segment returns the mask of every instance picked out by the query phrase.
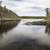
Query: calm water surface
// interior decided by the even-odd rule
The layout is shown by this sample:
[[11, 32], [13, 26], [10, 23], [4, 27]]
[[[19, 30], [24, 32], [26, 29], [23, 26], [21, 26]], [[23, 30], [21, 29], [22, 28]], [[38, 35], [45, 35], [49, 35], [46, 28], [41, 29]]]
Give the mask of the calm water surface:
[[17, 24], [17, 21], [8, 21], [1, 23], [0, 28], [0, 50], [50, 50], [50, 33], [49, 35], [46, 31], [47, 26], [45, 25], [26, 25], [25, 22], [26, 24], [29, 20], [28, 21], [22, 20]]

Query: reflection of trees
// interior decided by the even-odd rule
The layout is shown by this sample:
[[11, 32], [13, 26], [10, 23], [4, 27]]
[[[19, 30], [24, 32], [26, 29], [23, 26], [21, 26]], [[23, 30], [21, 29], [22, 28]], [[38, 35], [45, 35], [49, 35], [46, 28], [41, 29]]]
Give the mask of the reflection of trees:
[[26, 25], [46, 25], [46, 22], [38, 21], [34, 22], [28, 22], [24, 24]]
[[2, 21], [2, 23], [0, 25], [0, 34], [3, 34], [1, 33], [6, 32], [11, 29], [15, 27], [16, 25], [17, 27], [17, 23], [18, 24], [20, 20], [16, 21]]
[[36, 26], [41, 25], [42, 27], [42, 25], [46, 26], [46, 30], [45, 31], [46, 33], [50, 33], [50, 23], [46, 22], [38, 21], [34, 22], [28, 22], [24, 24], [27, 25], [38, 25]]
[[46, 28], [45, 32], [49, 34], [50, 32], [50, 24], [46, 24]]

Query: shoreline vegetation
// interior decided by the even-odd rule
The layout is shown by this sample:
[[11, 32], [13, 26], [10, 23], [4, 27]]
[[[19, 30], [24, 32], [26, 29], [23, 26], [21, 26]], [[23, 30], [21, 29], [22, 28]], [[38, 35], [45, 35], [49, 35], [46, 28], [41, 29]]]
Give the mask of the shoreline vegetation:
[[2, 7], [1, 5], [0, 7], [0, 20], [11, 20], [24, 19], [45, 19], [49, 21], [50, 21], [50, 12], [48, 10], [48, 14], [45, 16], [33, 16], [35, 17], [31, 16], [19, 16], [10, 10], [5, 7], [7, 6]]
[[10, 10], [9, 10], [5, 7], [0, 6], [0, 21], [3, 20], [18, 20], [18, 15], [17, 15], [13, 12]]
[[[42, 20], [42, 24], [44, 22], [45, 24], [45, 22], [49, 24], [50, 24], [50, 12], [48, 10], [48, 13], [46, 17], [42, 16], [37, 17], [39, 16], [34, 17], [36, 16], [32, 17], [34, 16], [19, 16], [10, 10], [5, 7], [7, 6], [2, 7], [1, 5], [0, 7], [0, 23], [4, 22], [5, 20], [5, 22], [8, 21], [16, 21], [18, 24], [18, 20], [19, 21], [22, 19], [34, 19], [32, 20], [37, 19], [45, 19], [43, 20]], [[35, 23], [36, 23], [36, 22], [35, 21]]]

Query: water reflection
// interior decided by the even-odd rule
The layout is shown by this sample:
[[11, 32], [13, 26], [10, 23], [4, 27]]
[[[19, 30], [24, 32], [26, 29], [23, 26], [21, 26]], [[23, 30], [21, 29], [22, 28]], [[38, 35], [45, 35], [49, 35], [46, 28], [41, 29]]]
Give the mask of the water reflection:
[[[0, 37], [0, 50], [50, 50], [50, 35], [46, 34], [46, 32], [48, 31], [49, 25], [33, 25], [31, 24], [31, 25], [26, 25], [27, 22], [26, 23], [21, 21], [19, 23], [17, 21], [4, 21], [0, 24], [0, 32], [2, 34], [2, 38]], [[46, 31], [46, 28], [47, 28], [47, 31]], [[18, 23], [18, 26], [17, 23]], [[47, 26], [47, 27], [46, 26]], [[45, 32], [46, 31], [46, 32]], [[6, 33], [6, 34], [5, 34]]]
[[1, 21], [0, 24], [0, 34], [4, 33], [2, 32], [8, 32], [6, 31], [10, 30], [16, 26], [18, 25], [16, 24], [18, 24], [20, 20], [14, 21], [8, 21], [4, 20], [6, 21]]
[[50, 34], [50, 24], [46, 24], [46, 31], [45, 32], [49, 34]]
[[46, 26], [45, 32], [49, 34], [50, 34], [50, 23], [39, 21], [35, 21], [37, 22], [28, 22], [24, 24], [27, 25], [38, 25], [36, 26], [40, 25], [43, 26], [41, 25]]

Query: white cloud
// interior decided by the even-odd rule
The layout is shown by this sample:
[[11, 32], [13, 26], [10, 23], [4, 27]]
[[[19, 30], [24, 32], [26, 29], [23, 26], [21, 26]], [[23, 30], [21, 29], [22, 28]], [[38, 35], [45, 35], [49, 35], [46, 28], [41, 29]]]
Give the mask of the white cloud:
[[[50, 0], [21, 0], [21, 1], [19, 0], [19, 1], [12, 1], [12, 0], [10, 1], [10, 0], [2, 0], [3, 1], [2, 6], [6, 5], [7, 8], [15, 12], [16, 14], [18, 14], [18, 15], [27, 15], [27, 14], [30, 14], [30, 15], [32, 14], [33, 15], [33, 13], [34, 13], [34, 15], [36, 15], [36, 13], [33, 12], [34, 10], [32, 9], [32, 7], [42, 7], [42, 8], [50, 7], [50, 4], [49, 3], [50, 3]], [[45, 14], [44, 12], [46, 11], [43, 12]], [[26, 13], [26, 14], [25, 13]], [[37, 14], [38, 14], [38, 13]]]

